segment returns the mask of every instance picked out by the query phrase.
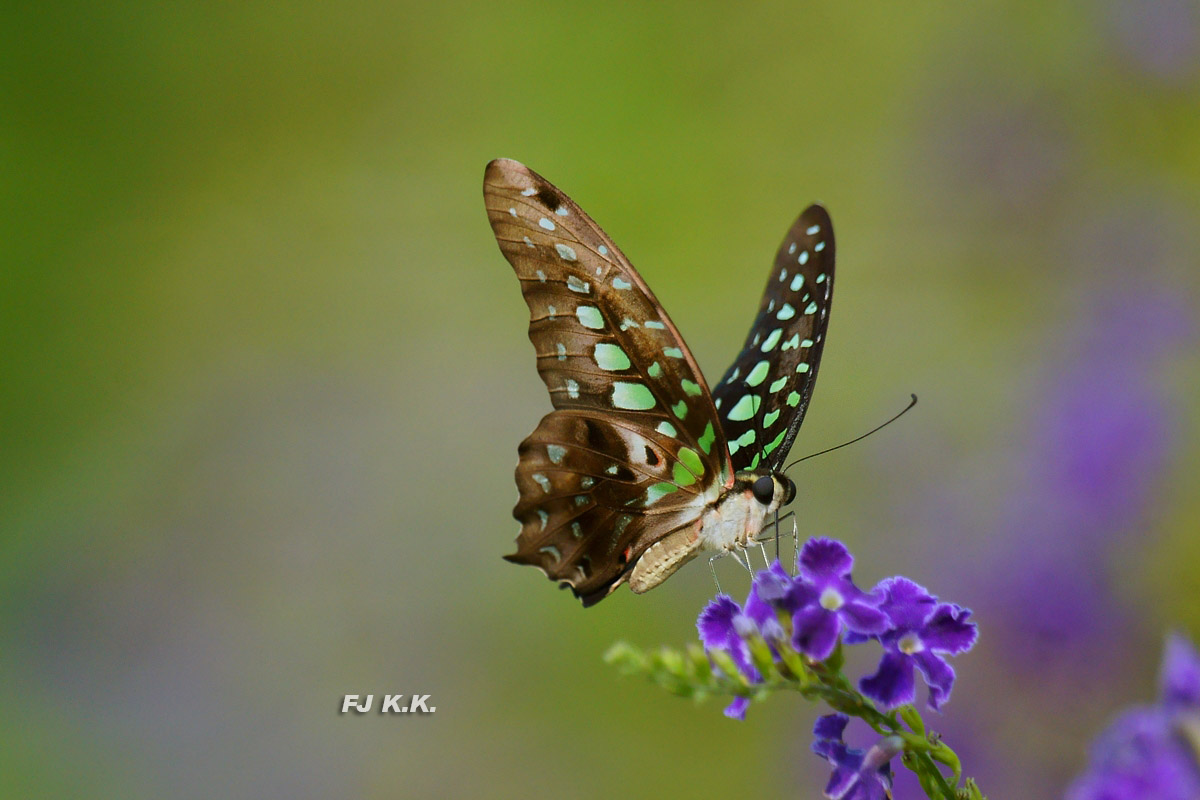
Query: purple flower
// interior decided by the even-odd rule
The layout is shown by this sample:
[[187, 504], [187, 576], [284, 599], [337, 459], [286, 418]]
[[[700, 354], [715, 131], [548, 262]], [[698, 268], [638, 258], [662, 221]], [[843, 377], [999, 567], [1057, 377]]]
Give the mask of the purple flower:
[[887, 710], [914, 701], [915, 695], [914, 667], [920, 671], [930, 690], [928, 704], [935, 710], [949, 698], [955, 675], [953, 670], [940, 654], [958, 654], [970, 649], [977, 639], [976, 624], [966, 621], [972, 612], [953, 604], [940, 603], [922, 587], [906, 578], [898, 577], [887, 580], [880, 585], [884, 598], [881, 608], [891, 622], [890, 629], [877, 638], [884, 647], [885, 653], [875, 674], [862, 679], [859, 684], [860, 690]]
[[867, 594], [854, 585], [851, 578], [853, 557], [841, 543], [825, 538], [814, 538], [805, 544], [798, 558], [799, 576], [807, 582], [802, 592], [793, 591], [793, 645], [800, 651], [818, 660], [823, 660], [831, 654], [844, 627], [848, 632], [865, 636], [882, 634], [889, 628], [889, 619], [878, 607], [881, 598]]
[[897, 737], [887, 737], [866, 752], [848, 747], [843, 740], [843, 732], [850, 718], [844, 714], [839, 713], [819, 717], [814, 726], [815, 741], [812, 746], [812, 751], [834, 765], [834, 770], [823, 794], [832, 800], [883, 800], [889, 797], [892, 784], [890, 759], [903, 750], [900, 741]]
[[[707, 652], [716, 649], [727, 652], [744, 676], [753, 683], [762, 683], [763, 677], [753, 664], [744, 636], [756, 629], [756, 623], [744, 614], [736, 602], [727, 595], [721, 594], [709, 603], [699, 617], [697, 624], [701, 640]], [[725, 710], [725, 716], [743, 720], [749, 705], [749, 698], [738, 696]]]
[[1172, 634], [1167, 641], [1164, 654], [1160, 683], [1163, 705], [1170, 710], [1188, 710], [1200, 715], [1200, 656], [1195, 649], [1185, 638], [1178, 634]]
[[1072, 784], [1066, 795], [1067, 800], [1191, 800], [1200, 797], [1200, 656], [1182, 637], [1174, 636], [1167, 641], [1162, 674], [1162, 702], [1160, 706], [1134, 708], [1121, 715], [1092, 745], [1088, 770]]

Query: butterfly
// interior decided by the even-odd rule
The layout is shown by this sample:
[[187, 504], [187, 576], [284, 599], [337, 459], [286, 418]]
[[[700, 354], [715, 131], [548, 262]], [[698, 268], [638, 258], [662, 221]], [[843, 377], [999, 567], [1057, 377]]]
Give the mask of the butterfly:
[[579, 206], [548, 181], [516, 160], [496, 159], [486, 166], [484, 200], [497, 244], [516, 273], [531, 316], [529, 333], [554, 409], [520, 445], [516, 479], [520, 497], [512, 513], [521, 524], [516, 551], [505, 559], [539, 568], [590, 607], [627, 581], [635, 594], [651, 590], [703, 551], [733, 552], [754, 542], [772, 515], [795, 498], [796, 486], [781, 470], [810, 403], [827, 329], [834, 273], [835, 244], [829, 216], [820, 205], [810, 205], [793, 224], [779, 249], [755, 318], [739, 355], [712, 389], [667, 313], [621, 250]]

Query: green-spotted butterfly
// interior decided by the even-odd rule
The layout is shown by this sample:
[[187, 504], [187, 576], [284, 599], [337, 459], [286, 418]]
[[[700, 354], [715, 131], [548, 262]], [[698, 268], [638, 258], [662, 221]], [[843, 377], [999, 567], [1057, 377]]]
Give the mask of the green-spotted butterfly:
[[538, 567], [550, 578], [570, 587], [586, 606], [600, 601], [627, 580], [635, 594], [650, 590], [704, 550], [731, 551], [745, 547], [759, 535], [769, 517], [795, 497], [795, 486], [781, 471], [811, 398], [828, 323], [834, 273], [835, 244], [829, 216], [819, 204], [810, 206], [797, 218], [780, 247], [756, 316], [740, 354], [712, 391], [676, 328], [637, 271], [599, 226], [559, 189], [517, 161], [498, 158], [485, 168], [484, 195], [489, 219], [500, 249], [516, 272], [531, 313], [529, 332], [554, 409], [520, 446], [516, 478], [520, 496], [513, 513], [522, 526], [511, 561]]

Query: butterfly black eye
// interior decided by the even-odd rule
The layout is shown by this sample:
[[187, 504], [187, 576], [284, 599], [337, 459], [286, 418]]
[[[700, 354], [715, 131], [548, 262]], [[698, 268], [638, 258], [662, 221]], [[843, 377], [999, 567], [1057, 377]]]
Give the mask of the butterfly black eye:
[[768, 505], [771, 501], [774, 495], [774, 481], [771, 476], [762, 476], [756, 480], [753, 485], [752, 490], [757, 500], [764, 505]]
[[783, 504], [784, 505], [790, 504], [795, 498], [797, 490], [793, 481], [785, 476], [784, 478], [786, 494]]

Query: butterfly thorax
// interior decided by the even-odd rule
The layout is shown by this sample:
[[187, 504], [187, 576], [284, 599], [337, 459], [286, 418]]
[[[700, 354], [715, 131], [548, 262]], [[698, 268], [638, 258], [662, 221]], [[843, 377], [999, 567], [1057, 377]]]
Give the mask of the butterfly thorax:
[[731, 485], [707, 507], [693, 526], [669, 535], [646, 550], [633, 569], [629, 580], [631, 589], [637, 594], [653, 588], [703, 551], [731, 551], [745, 547], [755, 540], [775, 513], [795, 497], [795, 485], [785, 476], [767, 471], [755, 470], [736, 473]]

